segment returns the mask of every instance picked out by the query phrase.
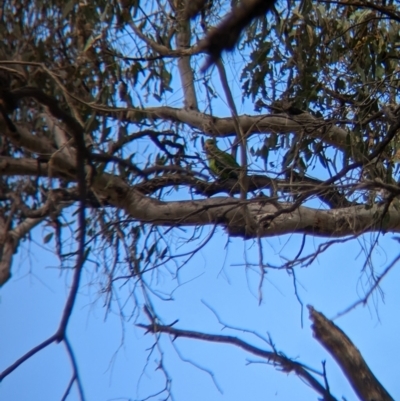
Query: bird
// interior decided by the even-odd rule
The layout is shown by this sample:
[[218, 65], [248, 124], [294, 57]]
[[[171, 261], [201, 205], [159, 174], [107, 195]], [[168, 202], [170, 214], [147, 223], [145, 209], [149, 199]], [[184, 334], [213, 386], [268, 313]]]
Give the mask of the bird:
[[207, 139], [204, 144], [203, 147], [206, 153], [210, 170], [214, 174], [220, 179], [225, 180], [230, 178], [234, 179], [238, 179], [240, 167], [233, 156], [228, 153], [221, 150], [217, 147], [217, 143], [215, 139]]

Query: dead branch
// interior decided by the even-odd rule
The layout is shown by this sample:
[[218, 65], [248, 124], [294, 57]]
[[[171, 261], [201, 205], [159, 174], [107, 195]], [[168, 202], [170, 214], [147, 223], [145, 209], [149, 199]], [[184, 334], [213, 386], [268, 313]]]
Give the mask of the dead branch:
[[314, 336], [334, 358], [339, 365], [361, 401], [394, 401], [394, 400], [374, 375], [363, 358], [360, 352], [342, 330], [338, 327], [321, 313], [316, 311], [312, 306], [308, 306], [310, 313], [310, 318], [313, 323], [311, 327], [314, 333]]
[[273, 351], [267, 351], [252, 345], [234, 336], [216, 335], [186, 330], [177, 329], [173, 327], [173, 324], [169, 325], [161, 325], [152, 319], [151, 315], [147, 314], [148, 317], [153, 320], [151, 324], [137, 324], [137, 326], [147, 330], [147, 332], [156, 333], [164, 333], [169, 334], [175, 338], [181, 337], [217, 343], [223, 343], [233, 345], [250, 353], [265, 359], [271, 364], [287, 373], [292, 372], [296, 374], [302, 379], [306, 381], [316, 392], [323, 396], [323, 401], [337, 401], [321, 383], [309, 372], [305, 366], [284, 356], [283, 354]]

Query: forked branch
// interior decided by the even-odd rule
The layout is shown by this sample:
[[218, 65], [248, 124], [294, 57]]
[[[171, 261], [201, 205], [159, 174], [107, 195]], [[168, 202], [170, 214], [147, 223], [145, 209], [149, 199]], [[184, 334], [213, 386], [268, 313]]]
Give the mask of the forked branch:
[[286, 357], [281, 353], [275, 351], [267, 351], [252, 345], [234, 336], [218, 335], [204, 333], [195, 331], [183, 330], [172, 327], [174, 325], [161, 325], [154, 320], [149, 324], [138, 324], [137, 326], [147, 330], [147, 332], [156, 333], [162, 333], [169, 334], [176, 339], [180, 337], [217, 343], [223, 343], [233, 345], [264, 359], [269, 363], [287, 373], [293, 372], [308, 383], [316, 392], [323, 396], [322, 401], [336, 401], [336, 398], [332, 396], [327, 388], [309, 372], [307, 368], [303, 365]]

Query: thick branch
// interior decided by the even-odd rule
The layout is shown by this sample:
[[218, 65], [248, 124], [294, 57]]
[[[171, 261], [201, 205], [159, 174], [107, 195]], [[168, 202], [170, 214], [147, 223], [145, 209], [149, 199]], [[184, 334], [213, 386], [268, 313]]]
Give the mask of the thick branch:
[[[265, 197], [256, 198], [246, 201], [252, 224], [244, 217], [242, 207], [244, 203], [236, 198], [216, 197], [212, 199], [163, 202], [144, 195], [142, 191], [146, 192], [152, 190], [149, 186], [154, 185], [144, 183], [143, 188], [133, 189], [121, 179], [112, 175], [104, 174], [94, 178], [92, 189], [105, 204], [124, 209], [126, 213], [136, 220], [166, 226], [223, 225], [231, 235], [247, 238], [265, 237], [290, 233], [303, 233], [316, 236], [338, 237], [363, 233], [369, 231], [385, 231], [400, 232], [400, 215], [396, 207], [390, 207], [383, 220], [379, 217], [384, 213], [385, 205], [375, 205], [369, 208], [362, 205], [358, 205], [330, 210], [321, 210], [301, 206], [289, 213], [284, 212], [286, 208], [290, 208], [293, 204], [287, 203], [278, 203], [276, 199]], [[261, 177], [250, 185], [270, 185], [270, 179]], [[220, 187], [211, 185], [209, 189], [212, 192], [228, 190], [224, 185], [229, 185], [228, 181]], [[207, 191], [203, 186], [200, 190]], [[279, 216], [273, 217], [279, 211]]]
[[[190, 187], [198, 194], [209, 197], [221, 193], [232, 195], [240, 194], [241, 189], [236, 180], [232, 179], [222, 181], [208, 182], [198, 178], [201, 174], [189, 171], [179, 166], [154, 166], [141, 171], [131, 170], [139, 175], [145, 176], [159, 172], [164, 174], [152, 178], [148, 178], [133, 187], [143, 194], [150, 195], [163, 188], [177, 185]], [[294, 181], [273, 179], [263, 175], [249, 175], [247, 179], [248, 192], [266, 189], [273, 189], [279, 192], [289, 194], [299, 194], [301, 190], [321, 187], [324, 182], [306, 177], [296, 177]], [[3, 157], [0, 163], [0, 174], [6, 176], [25, 176], [48, 177], [49, 171], [47, 162], [40, 162], [36, 160], [21, 158]], [[330, 208], [353, 206], [357, 203], [348, 201], [345, 196], [332, 186], [317, 192], [316, 196]], [[70, 181], [76, 181], [72, 177], [53, 169], [51, 173], [52, 178], [60, 178]], [[115, 161], [112, 157], [92, 153], [91, 158], [96, 161]], [[363, 188], [383, 188], [393, 192], [394, 187], [377, 182]], [[123, 159], [115, 158], [119, 162], [126, 167], [129, 162]], [[93, 203], [87, 200], [92, 207], [98, 207], [98, 202]]]
[[[385, 206], [375, 205], [369, 209], [363, 206], [354, 206], [332, 210], [317, 210], [301, 206], [284, 212], [293, 206], [287, 203], [277, 204], [276, 200], [265, 197], [244, 202], [234, 198], [216, 198], [203, 200], [171, 202], [162, 202], [143, 195], [140, 191], [130, 187], [127, 183], [115, 176], [104, 173], [96, 176], [92, 183], [92, 190], [104, 201], [122, 209], [133, 218], [139, 221], [168, 226], [217, 224], [226, 227], [231, 235], [247, 238], [262, 237], [292, 233], [305, 233], [311, 235], [337, 237], [345, 235], [352, 235], [370, 231], [400, 231], [400, 214], [394, 207], [390, 207], [386, 213], [384, 221], [380, 218], [385, 210]], [[65, 165], [72, 167], [69, 160], [56, 152], [51, 158], [52, 164], [52, 170], [56, 175], [58, 171], [64, 172]], [[42, 143], [41, 139], [30, 135], [26, 142], [34, 148], [41, 148], [35, 141]], [[328, 187], [310, 190], [309, 196], [327, 191]], [[248, 204], [248, 216], [243, 216], [243, 207]], [[75, 171], [68, 170], [68, 174], [75, 174]], [[25, 146], [25, 141], [20, 144]]]
[[[194, 110], [198, 110], [197, 98], [194, 83], [194, 75], [193, 70], [190, 64], [190, 56], [178, 58], [178, 68], [185, 100], [184, 103], [186, 109]], [[178, 49], [186, 49], [190, 47], [191, 35], [190, 20], [187, 19], [184, 14], [184, 1], [180, 5], [180, 9], [177, 10], [177, 23], [178, 31], [176, 35], [176, 44]]]
[[[325, 143], [344, 150], [346, 145], [347, 131], [335, 126], [330, 122], [315, 118], [310, 114], [305, 112], [298, 115], [276, 114], [267, 114], [256, 116], [240, 115], [237, 119], [240, 126], [247, 135], [255, 133], [302, 133], [321, 140]], [[84, 104], [100, 113], [112, 116], [119, 120], [133, 123], [140, 122], [145, 118], [153, 119], [160, 119], [187, 124], [204, 132], [217, 137], [236, 136], [234, 118], [218, 118], [211, 115], [188, 109], [179, 109], [166, 106], [142, 109], [123, 108], [119, 109], [87, 103], [69, 93], [65, 93], [76, 101]], [[79, 125], [71, 116], [59, 109], [54, 99], [46, 95], [41, 91], [35, 88], [28, 87], [11, 92], [16, 99], [31, 96], [48, 107], [53, 116], [62, 120], [68, 127], [70, 132], [80, 146], [84, 147], [82, 129]], [[16, 134], [14, 140], [18, 139]]]
[[[203, 200], [172, 202], [162, 202], [146, 196], [116, 176], [104, 173], [96, 176], [92, 183], [92, 190], [99, 198], [112, 205], [123, 209], [129, 215], [138, 221], [168, 226], [192, 225], [223, 225], [231, 235], [246, 238], [264, 237], [289, 233], [304, 233], [316, 236], [324, 236], [335, 237], [358, 234], [368, 231], [400, 231], [400, 214], [393, 206], [388, 209], [383, 222], [381, 217], [385, 211], [385, 206], [375, 205], [368, 209], [363, 206], [354, 206], [332, 210], [318, 210], [286, 203], [277, 204], [276, 199], [263, 198], [243, 201], [233, 198], [216, 198]], [[76, 168], [60, 152], [55, 152], [51, 158], [52, 171], [59, 171], [64, 172], [65, 167], [69, 167], [68, 174], [76, 176]], [[46, 143], [41, 139], [29, 134], [24, 134], [24, 138], [19, 137], [20, 145], [32, 151], [40, 151]], [[330, 188], [326, 185], [319, 188], [314, 188], [304, 195], [305, 199], [324, 191]], [[247, 211], [248, 216], [243, 215], [243, 205], [248, 205]], [[330, 184], [337, 178], [333, 177], [324, 184]], [[12, 137], [13, 133], [6, 130], [8, 135]]]
[[22, 175], [31, 176], [48, 176], [48, 162], [40, 162], [39, 160], [24, 158], [1, 157], [0, 164], [0, 174], [6, 176]]
[[[31, 134], [26, 127], [18, 125], [14, 126], [14, 130], [10, 129], [2, 118], [0, 118], [0, 132], [9, 138], [10, 140], [15, 146], [23, 148], [39, 155], [44, 159], [57, 164], [57, 172], [58, 176], [76, 176], [76, 167], [74, 159], [63, 157], [63, 155], [54, 148], [48, 139], [42, 138]], [[11, 163], [10, 158], [2, 157], [0, 164], [0, 171], [4, 171], [8, 169], [14, 169], [15, 172], [27, 170], [31, 171], [33, 175], [41, 175], [41, 171], [40, 168], [45, 167], [44, 163], [34, 160], [30, 161], [22, 159], [16, 163]]]
[[336, 360], [354, 389], [361, 401], [394, 401], [394, 400], [373, 374], [361, 354], [344, 332], [322, 314], [309, 306], [310, 313], [310, 317], [313, 323], [312, 328], [316, 338], [328, 351]]
[[[344, 150], [346, 145], [347, 131], [335, 126], [331, 123], [314, 117], [308, 113], [302, 113], [302, 114], [290, 116], [286, 114], [265, 114], [256, 116], [244, 115], [238, 116], [238, 122], [247, 135], [263, 133], [291, 133], [298, 134], [302, 133], [314, 138], [320, 139], [325, 143]], [[123, 121], [132, 122], [140, 122], [143, 118], [156, 119], [161, 119], [169, 121], [184, 123], [205, 133], [217, 137], [233, 137], [236, 135], [234, 122], [232, 117], [220, 118], [207, 114], [188, 110], [169, 107], [165, 107], [147, 108], [142, 110], [136, 109], [116, 109], [100, 106], [90, 105], [100, 112], [113, 116]]]
[[[289, 203], [278, 203], [276, 199], [265, 197], [256, 198], [244, 202], [235, 198], [217, 197], [211, 199], [163, 202], [144, 195], [142, 191], [151, 191], [151, 183], [143, 183], [143, 189], [139, 185], [136, 190], [131, 187], [120, 178], [105, 173], [94, 178], [92, 189], [103, 203], [122, 208], [129, 215], [138, 221], [167, 226], [221, 225], [225, 227], [231, 235], [247, 238], [262, 237], [292, 233], [305, 233], [310, 235], [336, 237], [358, 234], [369, 231], [387, 231], [400, 232], [400, 214], [395, 207], [390, 207], [383, 220], [380, 218], [385, 210], [385, 205], [375, 205], [369, 208], [362, 205], [358, 205], [330, 210], [321, 210], [301, 206], [289, 213], [284, 211], [293, 205]], [[255, 185], [259, 184], [267, 186], [271, 184], [269, 178], [256, 180]], [[244, 217], [242, 205], [248, 204], [248, 212], [251, 223]], [[23, 162], [30, 167], [29, 171], [35, 174], [36, 162]], [[54, 176], [57, 176], [57, 160], [53, 164]], [[327, 188], [322, 188], [321, 192], [326, 192]], [[318, 187], [314, 190], [318, 195]], [[9, 166], [13, 164], [6, 162]]]
[[[127, 214], [138, 221], [167, 226], [221, 225], [226, 228], [230, 235], [246, 238], [264, 237], [292, 233], [303, 233], [315, 236], [341, 237], [348, 235], [360, 234], [367, 231], [400, 231], [400, 214], [395, 207], [390, 207], [383, 221], [381, 217], [385, 209], [385, 205], [376, 205], [372, 207], [356, 206], [331, 210], [321, 210], [301, 206], [289, 213], [284, 211], [293, 205], [289, 203], [277, 204], [276, 200], [265, 197], [245, 201], [241, 201], [235, 198], [217, 197], [203, 200], [178, 201], [164, 202], [145, 196], [137, 190], [132, 189], [120, 179], [110, 175], [104, 174], [95, 178], [92, 188], [99, 197], [106, 200], [116, 207], [124, 209]], [[243, 204], [247, 204], [247, 212], [245, 217], [243, 210]]]

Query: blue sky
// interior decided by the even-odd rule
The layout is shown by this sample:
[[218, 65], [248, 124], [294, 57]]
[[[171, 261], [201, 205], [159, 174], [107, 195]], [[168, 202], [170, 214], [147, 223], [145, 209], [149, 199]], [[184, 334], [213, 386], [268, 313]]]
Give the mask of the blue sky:
[[[339, 400], [343, 395], [348, 401], [357, 399], [336, 364], [312, 337], [307, 312], [303, 317], [305, 326], [301, 328], [300, 306], [294, 295], [292, 280], [285, 271], [269, 271], [263, 287], [264, 300], [260, 306], [257, 299], [258, 271], [235, 265], [244, 259], [244, 248], [252, 245], [239, 239], [231, 240], [225, 251], [220, 245], [227, 240], [220, 229], [217, 238], [205, 247], [180, 273], [181, 285], [173, 293], [174, 301], [164, 302], [153, 300], [158, 311], [167, 323], [179, 319], [176, 327], [218, 334], [232, 334], [268, 350], [268, 346], [251, 334], [223, 328], [210, 308], [216, 311], [225, 325], [254, 331], [264, 336], [269, 333], [278, 350], [316, 369], [321, 369], [321, 360], [327, 360], [328, 375], [332, 392]], [[148, 357], [154, 339], [135, 326], [133, 320], [122, 323], [118, 314], [109, 314], [106, 321], [102, 300], [86, 278], [82, 284], [79, 297], [68, 331], [77, 358], [87, 400], [142, 399], [164, 387], [162, 371], [156, 369], [161, 358], [158, 350]], [[290, 400], [317, 399], [317, 395], [296, 377], [276, 370], [260, 359], [228, 345], [209, 344], [187, 339], [178, 339], [173, 342], [164, 336], [159, 343], [165, 367], [172, 378], [172, 392], [175, 400], [238, 399], [249, 397], [255, 400]], [[55, 269], [57, 262], [52, 256], [33, 246], [16, 254], [13, 279], [2, 288], [0, 309], [1, 329], [0, 370], [53, 333], [57, 327], [66, 297], [69, 277]], [[396, 369], [390, 362], [398, 359], [400, 352], [397, 345], [399, 325], [396, 317], [400, 299], [397, 288], [399, 272], [395, 267], [383, 284], [385, 303], [380, 300], [366, 308], [360, 307], [335, 321], [357, 345], [376, 375], [395, 399], [400, 398]], [[358, 250], [354, 241], [324, 254], [312, 267], [296, 271], [304, 304], [310, 304], [331, 318], [361, 296], [360, 265], [357, 261]], [[21, 366], [0, 384], [0, 394], [3, 400], [60, 400], [71, 375], [70, 365], [63, 344], [49, 346]], [[299, 246], [300, 235], [262, 240], [271, 244], [269, 257], [274, 260], [282, 249]], [[376, 266], [386, 263], [397, 254], [389, 233], [382, 241], [382, 256], [376, 259]], [[318, 240], [309, 238], [307, 248], [311, 249]], [[75, 387], [68, 400], [78, 400]], [[256, 253], [251, 249], [247, 253], [249, 262]], [[37, 240], [41, 237], [39, 227], [35, 232]], [[211, 371], [217, 384], [212, 381]]]

